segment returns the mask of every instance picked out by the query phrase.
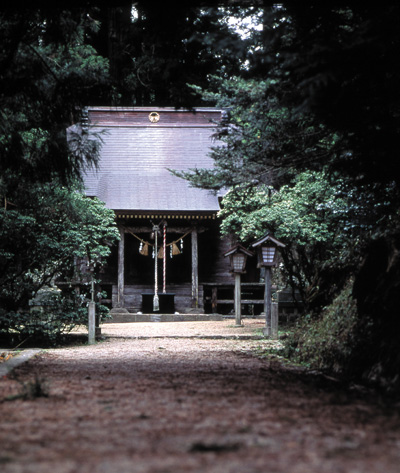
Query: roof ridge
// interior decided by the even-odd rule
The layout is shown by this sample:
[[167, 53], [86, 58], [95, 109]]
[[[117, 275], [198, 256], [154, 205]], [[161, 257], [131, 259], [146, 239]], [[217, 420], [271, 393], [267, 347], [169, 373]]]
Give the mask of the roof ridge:
[[143, 107], [138, 107], [116, 106], [87, 106], [85, 110], [92, 111], [100, 110], [109, 111], [162, 111], [175, 112], [179, 113], [186, 112], [195, 112], [199, 111], [216, 112], [221, 112], [225, 110], [225, 109], [218, 107], [200, 107], [186, 108], [164, 107], [159, 107], [155, 106], [153, 107], [149, 106]]

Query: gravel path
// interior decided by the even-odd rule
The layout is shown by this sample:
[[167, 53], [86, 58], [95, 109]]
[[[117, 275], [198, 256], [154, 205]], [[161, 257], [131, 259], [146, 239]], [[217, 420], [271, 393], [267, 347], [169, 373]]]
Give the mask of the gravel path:
[[286, 368], [276, 359], [256, 356], [267, 342], [258, 340], [202, 339], [211, 335], [254, 334], [260, 322], [250, 322], [243, 328], [233, 328], [232, 322], [127, 324], [103, 327], [103, 333], [124, 338], [109, 338], [93, 346], [86, 345], [48, 350], [15, 369], [12, 374], [0, 380], [0, 469], [3, 473], [175, 473], [183, 472], [214, 473], [398, 473], [400, 462], [400, 418], [394, 407], [384, 408], [354, 393], [334, 388], [319, 378], [306, 376], [299, 370]]
[[233, 318], [228, 320], [215, 322], [168, 322], [156, 323], [152, 322], [146, 323], [137, 323], [115, 324], [109, 323], [102, 325], [102, 334], [106, 336], [115, 337], [136, 337], [141, 338], [152, 337], [185, 338], [192, 337], [209, 338], [213, 337], [236, 338], [241, 338], [245, 339], [250, 337], [258, 339], [263, 339], [262, 330], [265, 326], [265, 321], [258, 319], [243, 319], [241, 327], [236, 327]]

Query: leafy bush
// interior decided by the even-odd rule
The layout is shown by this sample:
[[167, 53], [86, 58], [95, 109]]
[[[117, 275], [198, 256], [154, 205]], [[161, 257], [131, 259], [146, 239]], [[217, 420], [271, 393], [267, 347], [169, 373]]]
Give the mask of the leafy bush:
[[[17, 340], [13, 345], [29, 338], [29, 343], [40, 343], [53, 344], [64, 334], [74, 327], [87, 321], [87, 292], [91, 280], [96, 279], [101, 268], [111, 251], [111, 246], [119, 237], [114, 212], [97, 199], [89, 199], [73, 188], [62, 187], [55, 181], [54, 186], [47, 184], [40, 184], [26, 188], [21, 185], [13, 195], [13, 211], [8, 206], [0, 210], [0, 337]], [[48, 291], [55, 281], [62, 283], [65, 289], [62, 294], [55, 290]], [[2, 175], [0, 179], [0, 194], [5, 196], [8, 183], [4, 180]], [[77, 295], [72, 288], [78, 286], [83, 287], [82, 295]], [[97, 314], [104, 313], [105, 308], [98, 306]]]
[[335, 299], [330, 306], [326, 307], [319, 318], [315, 319], [308, 315], [304, 315], [299, 321], [295, 329], [289, 336], [285, 343], [284, 356], [294, 361], [303, 363], [313, 368], [332, 373], [338, 373], [343, 374], [347, 372], [348, 363], [352, 357], [355, 344], [355, 330], [358, 320], [356, 304], [351, 295], [352, 285], [349, 283]]
[[384, 309], [376, 316], [360, 312], [359, 304], [353, 295], [354, 291], [353, 281], [349, 281], [345, 288], [327, 308], [316, 319], [307, 314], [301, 318], [286, 340], [280, 354], [293, 361], [330, 374], [337, 375], [344, 379], [362, 383], [379, 390], [386, 395], [399, 396], [400, 392], [400, 357], [398, 333], [399, 324], [397, 314], [392, 311], [392, 316], [388, 321]]
[[[64, 294], [57, 290], [49, 290], [44, 293], [40, 299], [36, 299], [36, 304], [31, 306], [30, 311], [24, 311], [16, 312], [0, 309], [0, 339], [15, 345], [28, 342], [37, 344], [48, 345], [53, 345], [57, 343], [63, 335], [69, 332], [79, 325], [87, 325], [88, 321], [88, 316], [87, 299], [83, 296], [74, 293]], [[109, 310], [104, 306], [97, 304], [96, 313], [102, 316], [106, 316]]]

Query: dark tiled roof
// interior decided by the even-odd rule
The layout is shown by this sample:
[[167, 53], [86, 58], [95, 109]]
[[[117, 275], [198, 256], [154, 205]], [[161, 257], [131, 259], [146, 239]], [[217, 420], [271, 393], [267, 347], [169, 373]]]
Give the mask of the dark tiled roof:
[[[216, 127], [210, 120], [220, 120], [221, 112], [214, 109], [200, 109], [196, 113], [166, 109], [143, 108], [137, 109], [119, 109], [89, 108], [90, 123], [98, 130], [105, 130], [99, 168], [97, 171], [89, 171], [83, 176], [87, 195], [99, 197], [110, 208], [115, 210], [136, 211], [154, 210], [163, 211], [207, 211], [214, 212], [219, 210], [218, 198], [209, 191], [192, 188], [187, 181], [173, 176], [167, 169], [185, 170], [193, 168], [211, 168], [214, 162], [208, 155], [211, 146], [215, 145], [211, 139]], [[159, 114], [159, 120], [156, 124], [149, 121], [149, 113], [154, 111]]]

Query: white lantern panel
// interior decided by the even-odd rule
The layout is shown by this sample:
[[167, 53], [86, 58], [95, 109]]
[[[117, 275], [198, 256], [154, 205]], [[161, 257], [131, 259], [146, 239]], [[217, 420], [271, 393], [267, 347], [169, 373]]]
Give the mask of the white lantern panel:
[[244, 271], [245, 262], [246, 260], [246, 256], [242, 253], [237, 253], [232, 256], [233, 263], [233, 271], [236, 272], [240, 272]]
[[266, 264], [273, 264], [274, 262], [275, 255], [276, 249], [275, 247], [262, 247], [262, 253], [263, 263]]

